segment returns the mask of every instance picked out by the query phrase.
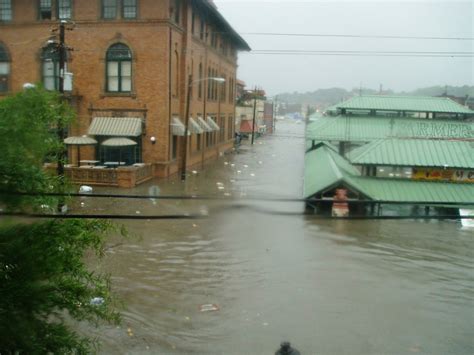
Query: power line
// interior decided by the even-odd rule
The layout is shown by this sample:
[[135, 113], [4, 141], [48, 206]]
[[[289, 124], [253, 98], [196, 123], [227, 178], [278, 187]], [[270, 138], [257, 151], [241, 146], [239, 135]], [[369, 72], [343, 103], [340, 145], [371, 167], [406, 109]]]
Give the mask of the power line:
[[[23, 213], [15, 213], [1, 212], [0, 216], [21, 217], [45, 219], [107, 219], [132, 220], [161, 220], [194, 219], [203, 219], [209, 217], [201, 214], [188, 214], [166, 215], [125, 215], [103, 214], [93, 214], [89, 215], [79, 214], [68, 214], [64, 215], [60, 214], [45, 214]], [[446, 215], [435, 215], [415, 216], [411, 215], [389, 216], [363, 216], [361, 215], [357, 216], [335, 217], [327, 215], [320, 215], [304, 212], [280, 212], [274, 211], [270, 212], [264, 211], [260, 211], [260, 213], [284, 216], [304, 216], [311, 219], [320, 220], [403, 220], [401, 219], [422, 220], [447, 220], [472, 219], [472, 216]]]
[[448, 40], [469, 41], [473, 41], [474, 37], [447, 37], [425, 36], [407, 36], [385, 35], [365, 35], [333, 34], [305, 33], [284, 33], [262, 32], [244, 32], [240, 35], [267, 36], [278, 36], [301, 37], [318, 37], [341, 38], [354, 38], [377, 39], [396, 39], [419, 40]]
[[[250, 197], [224, 197], [208, 195], [162, 195], [158, 196], [148, 195], [135, 195], [113, 194], [107, 194], [61, 193], [22, 192], [0, 192], [5, 195], [20, 196], [30, 196], [35, 197], [39, 196], [52, 197], [76, 197], [99, 198], [143, 199], [166, 200], [203, 200], [226, 201], [235, 201], [274, 202], [331, 202], [326, 199], [306, 198], [291, 197], [287, 198], [280, 198], [260, 196]], [[470, 202], [441, 202], [419, 201], [396, 201], [374, 200], [347, 200], [346, 202], [350, 204], [381, 204], [404, 205], [410, 205], [451, 206], [454, 208], [458, 206], [470, 206], [474, 205], [474, 201]]]

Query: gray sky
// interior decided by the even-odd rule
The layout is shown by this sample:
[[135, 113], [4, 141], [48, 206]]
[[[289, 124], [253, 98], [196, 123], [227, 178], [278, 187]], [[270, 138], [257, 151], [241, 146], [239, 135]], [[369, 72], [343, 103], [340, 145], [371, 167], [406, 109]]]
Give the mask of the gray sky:
[[[408, 36], [443, 37], [474, 37], [474, 1], [391, 1], [387, 0], [367, 1], [329, 1], [309, 0], [305, 1], [279, 0], [215, 0], [219, 10], [254, 50], [272, 49], [283, 50], [425, 51], [436, 52], [473, 52], [474, 41], [441, 40], [389, 39], [307, 37], [261, 36], [245, 34], [251, 32], [305, 33], [330, 34]], [[304, 92], [320, 88], [341, 87], [348, 89], [361, 86], [378, 89], [379, 85], [399, 91], [434, 85], [474, 85], [474, 58], [387, 57], [349, 56], [269, 55], [240, 53], [238, 77], [246, 82], [248, 86], [259, 85], [271, 95], [283, 92]]]

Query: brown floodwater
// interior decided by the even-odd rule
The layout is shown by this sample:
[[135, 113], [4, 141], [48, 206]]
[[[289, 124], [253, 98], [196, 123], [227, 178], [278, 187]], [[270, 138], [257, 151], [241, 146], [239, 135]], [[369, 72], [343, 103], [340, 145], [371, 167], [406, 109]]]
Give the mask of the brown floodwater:
[[[83, 213], [113, 213], [139, 215], [198, 213], [209, 215], [205, 219], [121, 221], [135, 237], [128, 240], [112, 239], [105, 259], [96, 267], [111, 274], [115, 294], [123, 303], [121, 327], [105, 326], [84, 330], [100, 339], [102, 354], [273, 354], [282, 340], [289, 340], [303, 354], [474, 354], [474, 231], [462, 228], [459, 221], [391, 220], [317, 220], [297, 214], [289, 215], [274, 212], [304, 212], [303, 203], [240, 200], [246, 197], [302, 197], [304, 162], [304, 125], [278, 121], [275, 134], [258, 139], [252, 148], [246, 141], [240, 151], [225, 155], [189, 176], [185, 184], [177, 178], [152, 181], [131, 190], [95, 188], [94, 192], [106, 193], [147, 194], [159, 191], [161, 195], [191, 194], [221, 197], [227, 200], [154, 200], [82, 199], [83, 205], [75, 204]], [[202, 312], [199, 307], [204, 304], [217, 304], [219, 311]]]

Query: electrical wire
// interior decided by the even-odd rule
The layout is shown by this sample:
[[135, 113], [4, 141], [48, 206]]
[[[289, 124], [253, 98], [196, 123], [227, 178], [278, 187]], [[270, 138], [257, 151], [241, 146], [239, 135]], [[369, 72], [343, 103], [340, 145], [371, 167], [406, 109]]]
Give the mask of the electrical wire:
[[[331, 200], [324, 199], [289, 197], [290, 198], [257, 196], [251, 197], [223, 197], [211, 195], [162, 195], [158, 196], [150, 195], [135, 195], [113, 194], [96, 194], [74, 193], [52, 193], [30, 192], [0, 192], [5, 195], [20, 196], [29, 196], [36, 197], [40, 196], [49, 197], [76, 197], [99, 198], [139, 199], [170, 200], [202, 200], [225, 201], [238, 201], [271, 202], [283, 202], [287, 203], [300, 202], [311, 202], [315, 203], [322, 202], [331, 202]], [[441, 202], [419, 201], [397, 201], [375, 200], [348, 200], [344, 202], [351, 204], [380, 204], [403, 205], [414, 205], [447, 206], [470, 206], [474, 205], [474, 201], [470, 202]]]

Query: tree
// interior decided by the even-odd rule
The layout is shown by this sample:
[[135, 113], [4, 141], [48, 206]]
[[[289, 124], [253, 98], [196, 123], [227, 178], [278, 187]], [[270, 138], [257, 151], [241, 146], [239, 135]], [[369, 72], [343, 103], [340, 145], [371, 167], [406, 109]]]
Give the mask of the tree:
[[[39, 222], [11, 220], [0, 220], [0, 354], [17, 353], [39, 354], [50, 353], [89, 353], [96, 349], [97, 342], [77, 333], [70, 325], [75, 321], [88, 321], [97, 324], [102, 321], [115, 322], [119, 320], [119, 315], [115, 310], [115, 303], [110, 292], [110, 283], [107, 275], [90, 272], [83, 261], [84, 254], [93, 251], [98, 257], [102, 257], [107, 235], [119, 229], [108, 221], [54, 218]], [[73, 119], [73, 111], [56, 93], [48, 92], [40, 88], [34, 88], [0, 101], [0, 178], [0, 203], [2, 208], [11, 211], [31, 211], [47, 200], [41, 196], [33, 198], [15, 195], [11, 193], [50, 192], [58, 191], [58, 178], [47, 174], [42, 167], [45, 157], [50, 156], [55, 158], [62, 147], [53, 130], [59, 119], [66, 125]]]

